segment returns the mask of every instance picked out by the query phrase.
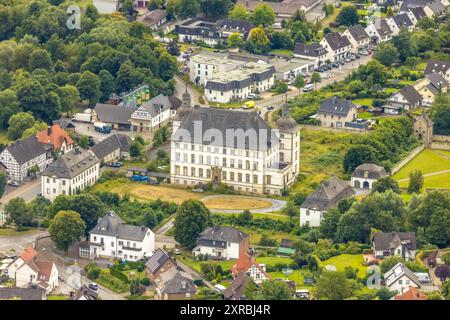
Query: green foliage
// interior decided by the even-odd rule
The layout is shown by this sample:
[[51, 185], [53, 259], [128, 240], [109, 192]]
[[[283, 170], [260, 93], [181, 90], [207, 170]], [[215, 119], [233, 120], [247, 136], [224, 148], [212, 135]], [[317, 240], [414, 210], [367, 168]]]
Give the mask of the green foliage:
[[264, 246], [272, 247], [276, 247], [277, 245], [277, 243], [275, 239], [272, 239], [267, 236], [267, 234], [263, 233], [259, 242], [259, 245]]
[[278, 94], [282, 94], [287, 92], [288, 90], [288, 86], [285, 82], [281, 81], [277, 81], [275, 85], [275, 92]]
[[270, 49], [270, 41], [265, 31], [262, 27], [254, 27], [250, 32], [247, 40], [245, 43], [245, 48], [251, 52], [254, 53], [259, 54], [268, 52]]
[[413, 170], [409, 175], [408, 193], [412, 194], [413, 193], [420, 193], [422, 189], [424, 181], [423, 175], [421, 171], [419, 170]]
[[178, 208], [174, 224], [174, 234], [175, 240], [185, 247], [192, 248], [195, 246], [198, 235], [207, 227], [211, 225], [211, 216], [209, 210], [205, 207], [203, 203], [195, 200], [186, 200]]
[[257, 5], [253, 11], [253, 13], [250, 19], [256, 27], [257, 26], [268, 27], [274, 24], [275, 22], [275, 13], [272, 8], [268, 5], [264, 3], [260, 3], [262, 4]]
[[32, 213], [28, 206], [23, 198], [13, 198], [5, 205], [4, 210], [7, 217], [7, 224], [14, 223], [19, 227], [26, 226], [30, 226], [33, 218]]
[[319, 278], [314, 289], [314, 295], [317, 299], [324, 300], [343, 300], [348, 298], [352, 296], [352, 290], [351, 285], [344, 272], [338, 272], [324, 271]]
[[51, 221], [48, 230], [51, 238], [54, 242], [57, 248], [66, 252], [72, 244], [79, 241], [83, 235], [85, 231], [86, 226], [84, 222], [78, 213], [73, 211], [59, 211]]
[[391, 190], [396, 193], [400, 194], [401, 192], [400, 188], [397, 181], [391, 177], [390, 176], [386, 176], [379, 179], [373, 183], [372, 188], [372, 192], [377, 192], [382, 193], [388, 191], [386, 190]]
[[374, 55], [374, 58], [384, 65], [388, 67], [393, 65], [394, 64], [399, 62], [400, 56], [400, 55], [397, 48], [390, 42], [383, 42], [385, 43], [381, 43], [377, 46], [377, 50]]
[[342, 9], [339, 13], [336, 18], [336, 20], [340, 25], [351, 26], [358, 24], [359, 20], [359, 17], [357, 12], [357, 8], [354, 6], [349, 6], [342, 8]]
[[235, 4], [232, 10], [229, 11], [228, 16], [229, 19], [239, 20], [248, 21], [250, 17], [250, 16], [246, 8], [243, 4]]
[[247, 300], [293, 300], [293, 292], [284, 281], [272, 280], [265, 280], [258, 286], [255, 285], [252, 279], [250, 279], [246, 289], [245, 290], [245, 296]]
[[432, 106], [432, 110], [431, 117], [434, 123], [433, 127], [433, 131], [437, 134], [446, 135], [450, 135], [450, 101], [447, 95], [438, 94], [435, 99]]
[[91, 263], [87, 265], [86, 265], [84, 269], [88, 278], [89, 279], [93, 281], [97, 279], [100, 276], [101, 270], [95, 263]]

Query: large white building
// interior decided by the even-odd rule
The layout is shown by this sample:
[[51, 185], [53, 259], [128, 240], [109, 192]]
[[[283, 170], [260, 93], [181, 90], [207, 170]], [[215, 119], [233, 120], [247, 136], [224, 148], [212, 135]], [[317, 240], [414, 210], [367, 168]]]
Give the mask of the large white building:
[[359, 25], [355, 25], [348, 28], [343, 32], [342, 36], [345, 36], [350, 41], [352, 48], [351, 47], [351, 52], [356, 54], [369, 48], [370, 41], [370, 37], [367, 33], [363, 26]]
[[252, 112], [214, 108], [205, 108], [196, 106], [192, 109], [182, 106], [173, 121], [173, 133], [171, 141], [171, 156], [170, 175], [171, 183], [191, 187], [201, 184], [214, 183], [223, 183], [240, 192], [255, 193], [280, 194], [282, 189], [292, 184], [299, 173], [300, 167], [300, 131], [294, 119], [290, 117], [287, 105], [283, 109], [283, 115], [277, 122], [277, 130], [272, 129], [256, 112]]
[[93, 258], [102, 257], [117, 258], [132, 261], [136, 261], [146, 257], [150, 257], [153, 253], [155, 249], [155, 234], [149, 228], [142, 226], [137, 226], [125, 224], [124, 222], [115, 212], [109, 211], [106, 215], [99, 219], [97, 224], [90, 232], [88, 245], [80, 247], [80, 256]]
[[100, 162], [92, 151], [85, 150], [79, 147], [76, 147], [62, 156], [48, 167], [41, 175], [41, 192], [44, 197], [52, 201], [59, 195], [71, 195], [76, 193], [95, 183], [99, 177], [99, 170]]
[[333, 62], [345, 59], [350, 55], [352, 49], [352, 45], [347, 37], [342, 35], [338, 32], [333, 32], [325, 35], [325, 37], [319, 42], [327, 51], [327, 60]]

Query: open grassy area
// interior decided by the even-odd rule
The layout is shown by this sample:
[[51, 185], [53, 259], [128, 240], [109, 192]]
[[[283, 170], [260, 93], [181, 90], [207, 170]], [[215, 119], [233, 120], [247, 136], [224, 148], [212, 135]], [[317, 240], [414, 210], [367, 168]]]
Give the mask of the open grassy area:
[[13, 229], [5, 228], [0, 228], [0, 236], [5, 236], [3, 237], [12, 236], [22, 236], [35, 234], [39, 232], [40, 231], [36, 229], [32, 229], [25, 231], [17, 231]]
[[282, 55], [291, 56], [293, 55], [293, 51], [292, 50], [282, 49], [275, 49], [271, 51], [271, 53], [276, 54]]
[[111, 275], [108, 269], [102, 269], [99, 277], [95, 280], [98, 284], [107, 288], [117, 293], [123, 293], [127, 292], [130, 288], [128, 284]]
[[51, 295], [47, 297], [47, 300], [68, 300], [68, 297], [63, 295]]
[[238, 229], [250, 235], [250, 243], [253, 245], [258, 245], [261, 238], [263, 234], [266, 234], [269, 238], [274, 239], [276, 240], [279, 245], [282, 239], [298, 240], [298, 236], [289, 233], [272, 231], [270, 230], [256, 229], [252, 229], [240, 226], [239, 225]]
[[[437, 172], [450, 169], [450, 157], [445, 151], [437, 150], [425, 149], [409, 162], [398, 172], [394, 175], [394, 179], [398, 180], [408, 178], [410, 173], [415, 170], [420, 170], [424, 174], [430, 173]], [[444, 157], [448, 156], [449, 158]]]
[[305, 275], [309, 275], [312, 273], [308, 270], [300, 269], [296, 269], [292, 274], [286, 275], [281, 271], [271, 272], [269, 272], [269, 274], [272, 278], [273, 279], [285, 279], [296, 282], [296, 288], [299, 289], [305, 289], [312, 288], [312, 286], [310, 285], [305, 285], [304, 283], [304, 279]]
[[[279, 220], [281, 221], [288, 222], [290, 218], [286, 215], [281, 214], [277, 213], [276, 214], [256, 213], [252, 213], [252, 217], [255, 219], [262, 218], [269, 218], [275, 220]], [[226, 217], [231, 215], [228, 213], [216, 213], [215, 211], [214, 215], [219, 215], [224, 216]], [[299, 219], [296, 215], [293, 219], [295, 221]]]
[[236, 196], [235, 195], [229, 196], [224, 195], [219, 197], [209, 198], [201, 201], [210, 209], [215, 209], [219, 210], [223, 209], [232, 210], [244, 210], [268, 208], [272, 206], [272, 202], [254, 197], [250, 197]]
[[372, 98], [366, 98], [362, 99], [356, 99], [352, 101], [355, 105], [361, 105], [372, 106], [373, 100]]
[[[446, 172], [448, 173], [444, 173], [436, 175], [425, 177], [424, 178], [424, 183], [423, 188], [426, 189], [450, 189], [450, 172]], [[399, 186], [403, 188], [407, 188], [408, 186], [409, 181], [401, 181], [400, 183], [399, 181]]]
[[321, 262], [319, 266], [324, 267], [327, 265], [334, 265], [338, 271], [344, 271], [346, 267], [351, 267], [359, 269], [358, 276], [362, 278], [366, 275], [367, 271], [367, 267], [363, 265], [364, 259], [362, 254], [354, 254], [356, 255], [348, 254], [340, 254], [342, 255], [335, 256], [327, 260]]

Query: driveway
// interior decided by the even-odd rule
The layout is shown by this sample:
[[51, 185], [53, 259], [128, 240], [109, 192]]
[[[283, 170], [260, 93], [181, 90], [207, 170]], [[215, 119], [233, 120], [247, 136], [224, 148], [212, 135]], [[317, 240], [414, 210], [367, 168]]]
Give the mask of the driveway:
[[22, 197], [26, 201], [30, 201], [36, 197], [41, 190], [40, 183], [41, 179], [39, 175], [38, 178], [34, 180], [29, 180], [22, 183], [19, 187], [15, 187], [7, 186], [4, 195], [0, 199], [0, 210], [2, 209], [5, 203], [14, 198], [18, 197]]

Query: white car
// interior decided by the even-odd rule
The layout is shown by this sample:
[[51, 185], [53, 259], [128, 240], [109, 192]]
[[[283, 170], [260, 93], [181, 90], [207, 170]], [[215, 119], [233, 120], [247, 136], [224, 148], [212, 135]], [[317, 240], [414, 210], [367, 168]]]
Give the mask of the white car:
[[365, 51], [362, 51], [358, 54], [365, 55], [369, 55], [368, 51], [364, 50]]
[[216, 284], [215, 286], [214, 284], [214, 289], [219, 293], [223, 293], [225, 291], [226, 287], [222, 285], [218, 284]]

